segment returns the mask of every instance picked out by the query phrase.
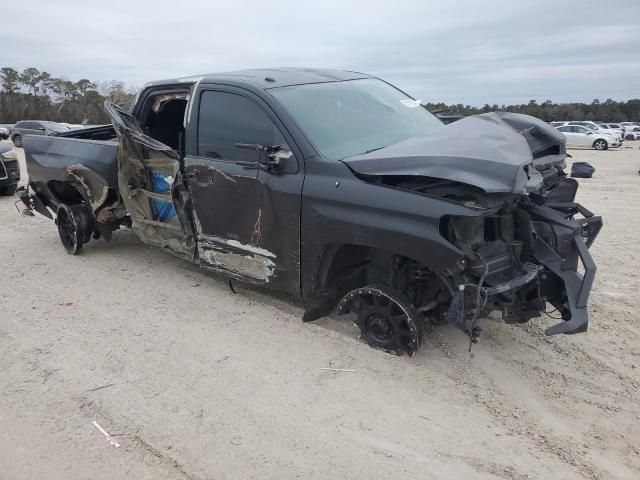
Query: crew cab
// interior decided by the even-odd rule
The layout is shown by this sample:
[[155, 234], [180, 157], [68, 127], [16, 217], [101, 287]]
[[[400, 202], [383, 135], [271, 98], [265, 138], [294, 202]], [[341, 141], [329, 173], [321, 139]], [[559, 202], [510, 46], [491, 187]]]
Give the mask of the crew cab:
[[63, 246], [73, 255], [93, 238], [107, 238], [121, 226], [129, 227], [144, 241], [235, 280], [266, 286], [301, 298], [306, 307], [303, 320], [310, 321], [333, 312], [354, 315], [364, 340], [377, 349], [413, 355], [421, 344], [427, 323], [454, 323], [474, 341], [478, 338], [478, 321], [490, 311], [499, 310], [508, 323], [522, 323], [545, 312], [550, 302], [561, 321], [547, 330], [548, 334], [584, 332], [588, 326], [587, 301], [596, 270], [588, 250], [601, 228], [602, 219], [574, 201], [578, 183], [565, 175], [565, 141], [563, 135], [537, 118], [516, 114], [482, 114], [445, 125], [410, 96], [381, 79], [354, 72], [306, 69], [246, 70], [162, 81], [146, 84], [129, 111], [107, 102], [105, 106], [113, 124], [54, 136], [25, 136], [24, 143], [30, 186], [17, 192], [27, 208], [55, 219]]

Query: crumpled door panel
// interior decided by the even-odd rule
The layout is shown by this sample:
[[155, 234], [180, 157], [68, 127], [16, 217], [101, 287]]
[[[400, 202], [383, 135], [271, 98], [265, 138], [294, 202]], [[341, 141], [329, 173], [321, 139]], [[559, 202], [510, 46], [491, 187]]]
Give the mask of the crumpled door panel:
[[119, 139], [118, 160], [118, 189], [132, 221], [132, 228], [142, 241], [148, 244], [168, 249], [173, 253], [193, 260], [195, 250], [192, 232], [184, 207], [181, 177], [181, 159], [179, 154], [170, 147], [144, 134], [138, 119], [109, 102], [105, 102], [105, 108], [111, 119]]

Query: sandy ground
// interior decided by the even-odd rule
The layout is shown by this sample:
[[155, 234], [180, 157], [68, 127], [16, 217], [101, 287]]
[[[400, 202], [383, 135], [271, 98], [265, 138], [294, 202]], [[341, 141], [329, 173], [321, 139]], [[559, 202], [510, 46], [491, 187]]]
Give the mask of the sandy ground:
[[[640, 141], [630, 148], [608, 152], [573, 151], [574, 159], [591, 161], [597, 169], [595, 178], [581, 181], [579, 200], [605, 218], [605, 227], [592, 250], [599, 268], [590, 303], [591, 324], [587, 334], [546, 338], [542, 331], [555, 321], [545, 317], [517, 327], [486, 319], [482, 339], [469, 355], [467, 339], [451, 326], [437, 328], [416, 357], [396, 357], [367, 347], [349, 322], [330, 317], [308, 325], [301, 322], [301, 306], [242, 286], [234, 296], [221, 278], [205, 274], [191, 264], [144, 245], [129, 231], [117, 231], [112, 242], [90, 242], [79, 257], [67, 256], [60, 244], [52, 221], [18, 215], [12, 198], [0, 197], [0, 447], [0, 479], [269, 479], [387, 478], [430, 479], [640, 479], [640, 380], [639, 267]], [[121, 448], [115, 449], [92, 424], [94, 420], [116, 436]], [[356, 372], [325, 371], [322, 367], [345, 368]]]

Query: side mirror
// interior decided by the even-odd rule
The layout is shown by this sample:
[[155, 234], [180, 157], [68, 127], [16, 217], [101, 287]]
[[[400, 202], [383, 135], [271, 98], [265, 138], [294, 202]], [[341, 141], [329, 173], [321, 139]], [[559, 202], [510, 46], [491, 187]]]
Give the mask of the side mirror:
[[284, 145], [266, 146], [258, 144], [253, 144], [235, 143], [236, 148], [252, 150], [258, 152], [258, 161], [245, 161], [235, 162], [238, 164], [250, 168], [255, 168], [259, 165], [263, 165], [267, 167], [268, 170], [279, 170], [284, 166], [287, 160], [293, 156], [292, 152], [288, 147]]
[[293, 156], [293, 152], [283, 145], [275, 146], [265, 147], [266, 157], [266, 164], [269, 169], [273, 168], [273, 169], [277, 170], [282, 168], [285, 164], [287, 160]]

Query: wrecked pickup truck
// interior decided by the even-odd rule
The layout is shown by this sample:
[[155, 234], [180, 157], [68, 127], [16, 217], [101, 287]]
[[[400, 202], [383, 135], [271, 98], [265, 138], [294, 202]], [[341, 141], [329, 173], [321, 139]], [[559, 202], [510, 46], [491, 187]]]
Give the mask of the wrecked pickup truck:
[[523, 323], [547, 311], [549, 303], [560, 322], [546, 330], [549, 335], [587, 330], [587, 302], [596, 269], [588, 250], [602, 226], [602, 219], [574, 201], [578, 183], [565, 175], [565, 137], [542, 121], [525, 115], [492, 113], [468, 117], [446, 126], [416, 100], [380, 79], [354, 72], [302, 69], [254, 70], [156, 82], [143, 87], [130, 111], [105, 103], [112, 125], [71, 132], [54, 137], [30, 136], [23, 138], [30, 185], [18, 194], [28, 208], [55, 219], [63, 246], [73, 255], [92, 238], [108, 238], [121, 226], [130, 227], [143, 241], [237, 280], [267, 286], [300, 297], [306, 306], [304, 321], [314, 320], [335, 310], [340, 314], [352, 313], [363, 337], [372, 347], [412, 355], [422, 343], [426, 323], [453, 323], [475, 341], [478, 335], [478, 319], [499, 310], [507, 323]]

